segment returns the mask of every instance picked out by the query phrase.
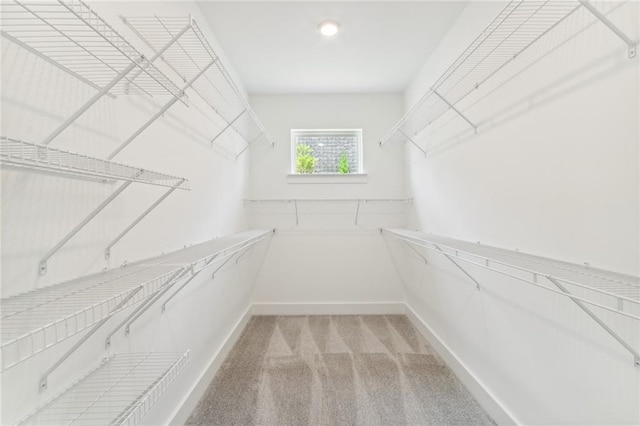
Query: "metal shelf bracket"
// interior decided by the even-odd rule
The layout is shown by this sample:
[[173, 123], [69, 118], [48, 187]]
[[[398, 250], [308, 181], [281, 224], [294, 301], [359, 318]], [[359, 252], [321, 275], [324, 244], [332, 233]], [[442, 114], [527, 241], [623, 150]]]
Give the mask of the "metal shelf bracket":
[[632, 40], [614, 24], [604, 15], [591, 4], [589, 0], [579, 0], [580, 3], [600, 21], [606, 26], [628, 46], [628, 56], [630, 60], [636, 56], [636, 51], [637, 43]]
[[474, 131], [476, 134], [478, 130], [477, 125], [476, 125], [472, 122], [459, 110], [439, 93], [435, 89], [431, 89], [434, 94], [446, 104], [451, 109], [455, 112], [474, 129]]
[[[382, 234], [386, 233], [406, 243], [441, 253], [463, 272], [479, 286], [476, 280], [460, 266], [456, 260], [462, 261], [500, 274], [552, 293], [567, 297], [574, 303], [633, 356], [634, 366], [640, 369], [640, 354], [621, 336], [594, 313], [587, 305], [593, 306], [640, 322], [640, 316], [624, 311], [620, 299], [640, 305], [640, 296], [637, 291], [638, 284], [633, 281], [634, 277], [624, 276], [606, 271], [590, 270], [586, 272], [577, 269], [580, 265], [573, 265], [558, 261], [501, 249], [455, 240], [415, 233], [405, 230], [381, 229]], [[574, 295], [564, 284], [580, 287], [613, 298], [618, 307], [614, 308], [597, 300], [592, 300], [587, 297]], [[538, 283], [538, 277], [544, 277], [558, 289]], [[580, 281], [585, 277], [591, 280], [589, 284]], [[522, 273], [531, 275], [531, 279], [523, 277]], [[575, 275], [567, 277], [561, 275], [568, 273]]]
[[[449, 255], [442, 250], [439, 246], [434, 244], [434, 247], [442, 254], [453, 264], [471, 280], [476, 284], [476, 290], [480, 291], [480, 285], [478, 281], [470, 274], [458, 263]], [[456, 256], [457, 258], [458, 254], [456, 251]]]
[[[179, 97], [174, 96], [152, 117], [137, 130], [126, 140], [111, 153], [107, 158], [108, 160], [112, 159], [150, 126], [160, 117], [164, 116], [165, 112], [179, 100]], [[204, 69], [181, 88], [182, 97], [186, 96], [185, 91], [199, 78], [203, 75], [205, 71], [211, 67], [216, 62], [212, 60]]]
[[57, 362], [52, 365], [42, 376], [39, 383], [39, 392], [45, 391], [48, 387], [48, 377], [62, 364], [95, 333], [110, 319], [113, 314], [128, 303], [143, 287], [134, 290], [115, 307], [108, 315], [93, 326], [91, 330], [90, 330], [64, 354], [59, 358]]
[[[97, 207], [73, 229], [57, 244], [44, 255], [39, 264], [39, 274], [44, 276], [47, 272], [47, 261], [52, 256], [96, 216], [134, 181], [126, 181], [104, 201]], [[137, 174], [136, 178], [140, 176], [145, 171], [141, 170]]]
[[397, 130], [415, 147], [420, 151], [421, 151], [426, 158], [428, 152], [419, 145], [410, 137], [400, 129]]
[[[640, 354], [633, 348], [618, 334], [605, 323], [582, 302], [573, 298], [570, 298], [574, 303], [617, 341], [628, 351], [633, 355], [634, 363], [634, 367], [640, 367]], [[548, 275], [545, 277], [561, 291], [566, 294], [571, 296], [571, 292], [563, 285], [559, 281]]]
[[105, 250], [105, 259], [109, 260], [110, 256], [111, 248], [117, 243], [130, 231], [164, 200], [172, 193], [182, 185], [187, 179], [183, 178], [173, 186], [170, 188], [156, 201], [142, 213], [126, 228], [116, 237], [108, 244]]

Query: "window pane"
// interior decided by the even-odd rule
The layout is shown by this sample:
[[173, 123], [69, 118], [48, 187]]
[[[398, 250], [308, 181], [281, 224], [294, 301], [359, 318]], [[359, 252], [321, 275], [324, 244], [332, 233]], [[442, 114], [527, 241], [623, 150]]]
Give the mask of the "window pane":
[[342, 156], [346, 157], [349, 173], [358, 173], [358, 136], [348, 136], [297, 136], [297, 145], [307, 145], [313, 150], [312, 156], [318, 159], [315, 169], [315, 173], [341, 173], [340, 165]]

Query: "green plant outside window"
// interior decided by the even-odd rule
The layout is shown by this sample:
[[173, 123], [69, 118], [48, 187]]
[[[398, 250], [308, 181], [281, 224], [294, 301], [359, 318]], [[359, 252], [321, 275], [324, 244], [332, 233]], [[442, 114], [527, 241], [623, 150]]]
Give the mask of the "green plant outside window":
[[339, 162], [339, 168], [338, 166], [339, 173], [344, 174], [348, 174], [350, 173], [350, 169], [347, 156], [346, 153], [342, 152]]
[[314, 173], [319, 158], [313, 156], [313, 150], [310, 146], [303, 144], [298, 144], [296, 150], [297, 155], [296, 158], [296, 167], [297, 173], [302, 174], [309, 174]]

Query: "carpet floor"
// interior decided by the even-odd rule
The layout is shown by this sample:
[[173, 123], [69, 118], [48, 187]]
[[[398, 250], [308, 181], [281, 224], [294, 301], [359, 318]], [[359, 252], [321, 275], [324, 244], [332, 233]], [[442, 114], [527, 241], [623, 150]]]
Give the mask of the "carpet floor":
[[400, 315], [380, 316], [253, 316], [187, 422], [192, 425], [491, 425], [495, 424], [412, 325], [406, 316]]

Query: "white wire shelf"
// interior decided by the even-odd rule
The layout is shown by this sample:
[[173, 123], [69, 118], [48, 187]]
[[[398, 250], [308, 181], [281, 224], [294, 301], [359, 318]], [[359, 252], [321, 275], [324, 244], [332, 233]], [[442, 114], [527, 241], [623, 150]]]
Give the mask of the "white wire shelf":
[[476, 284], [476, 289], [481, 290], [481, 284], [474, 276], [473, 271], [462, 266], [471, 265], [492, 271], [552, 293], [568, 298], [579, 308], [633, 356], [633, 363], [636, 368], [640, 368], [640, 354], [637, 348], [628, 342], [637, 342], [637, 327], [633, 329], [633, 335], [625, 337], [619, 333], [624, 330], [612, 325], [610, 316], [606, 322], [601, 315], [608, 312], [635, 321], [640, 321], [640, 278], [552, 259], [494, 247], [401, 229], [381, 229], [382, 234], [387, 234], [406, 243], [428, 264], [427, 260], [416, 247], [423, 248], [444, 256]]
[[[477, 122], [466, 114], [461, 102], [492, 79], [506, 79], [503, 70], [530, 48], [572, 16], [581, 10], [593, 20], [594, 17], [601, 21], [628, 45], [630, 58], [635, 56], [635, 42], [631, 40], [618, 29], [587, 0], [566, 1], [534, 0], [529, 1], [515, 0], [510, 2], [449, 67], [414, 105], [382, 139], [380, 143], [409, 141], [426, 155], [426, 151], [415, 142], [416, 136], [449, 111], [453, 111], [477, 131]], [[577, 23], [571, 23], [569, 27], [575, 27]]]
[[128, 72], [118, 84], [106, 90], [116, 93], [136, 93], [149, 95], [168, 94], [178, 98], [183, 97], [180, 89], [135, 48], [129, 43], [87, 5], [79, 0], [44, 1], [40, 0], [3, 0], [0, 4], [0, 27], [3, 36], [45, 59], [97, 89], [107, 88], [116, 77], [133, 65], [141, 72], [135, 79], [130, 78], [133, 73]]
[[98, 366], [40, 408], [19, 422], [20, 425], [136, 425], [159, 399], [163, 393], [182, 372], [190, 360], [190, 354], [188, 350], [185, 354], [169, 353], [135, 353], [110, 355]]
[[341, 206], [344, 208], [352, 208], [356, 209], [353, 211], [354, 219], [353, 225], [358, 227], [361, 214], [361, 207], [368, 205], [397, 206], [410, 205], [414, 200], [410, 198], [405, 199], [399, 198], [368, 198], [351, 198], [331, 199], [327, 198], [319, 199], [313, 199], [306, 198], [302, 199], [244, 199], [245, 205], [260, 208], [260, 206], [269, 206], [288, 205], [293, 206], [294, 210], [296, 227], [300, 225], [300, 215], [311, 212], [300, 209], [303, 206], [309, 206], [306, 210], [314, 209], [311, 211], [315, 214], [328, 213], [326, 208], [330, 206]]
[[208, 265], [212, 259], [241, 247], [248, 246], [272, 234], [272, 231], [252, 230], [202, 243], [156, 257], [135, 262], [129, 265], [5, 298], [0, 300], [0, 348], [2, 352], [2, 371], [13, 367], [50, 347], [110, 317], [115, 313], [143, 301], [172, 284], [177, 274], [189, 267], [192, 274]]
[[110, 180], [129, 181], [187, 190], [189, 189], [189, 181], [183, 178], [173, 176], [88, 156], [60, 149], [0, 136], [0, 164], [29, 170], [44, 171], [75, 176]]
[[380, 198], [376, 199], [372, 198], [368, 199], [362, 198], [345, 198], [341, 199], [245, 199], [244, 204], [265, 204], [298, 203], [360, 203], [391, 203], [408, 204], [412, 202], [411, 198], [406, 199], [396, 198]]
[[[485, 268], [501, 267], [510, 269], [510, 273], [524, 273], [532, 281], [537, 282], [538, 278], [549, 277], [557, 281], [588, 291], [592, 296], [601, 295], [640, 306], [640, 278], [552, 259], [494, 247], [400, 229], [384, 229], [383, 231], [397, 238], [428, 249], [435, 250], [469, 263], [474, 263]], [[640, 317], [632, 313], [625, 312], [621, 306], [605, 306], [605, 309], [639, 320]], [[603, 302], [599, 299], [590, 300], [586, 294], [584, 302], [600, 306]]]
[[147, 46], [155, 52], [162, 52], [162, 59], [184, 82], [196, 80], [189, 89], [203, 100], [226, 123], [217, 135], [213, 136], [212, 143], [230, 127], [249, 144], [262, 140], [272, 144], [273, 140], [250, 107], [248, 102], [230, 75], [194, 20], [190, 17], [154, 17], [122, 17], [123, 21], [134, 31]]

